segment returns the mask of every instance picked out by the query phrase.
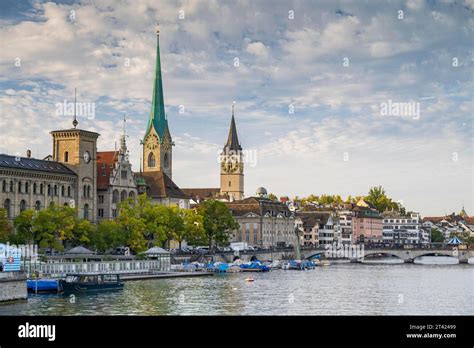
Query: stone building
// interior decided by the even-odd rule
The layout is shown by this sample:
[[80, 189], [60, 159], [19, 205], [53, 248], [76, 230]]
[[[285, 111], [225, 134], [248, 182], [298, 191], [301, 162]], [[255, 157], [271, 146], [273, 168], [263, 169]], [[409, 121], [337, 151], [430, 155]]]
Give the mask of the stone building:
[[267, 191], [263, 188], [258, 188], [256, 197], [251, 197], [240, 200], [225, 203], [240, 226], [238, 230], [233, 233], [232, 242], [246, 242], [251, 246], [265, 248], [288, 245], [294, 245], [296, 241], [295, 228], [295, 219], [293, 214], [285, 204], [273, 201], [267, 198]]
[[138, 193], [137, 184], [132, 170], [127, 148], [126, 144], [125, 123], [124, 119], [124, 131], [120, 141], [121, 146], [119, 151], [106, 151], [97, 153], [97, 163], [98, 211], [98, 219], [115, 219], [118, 215], [119, 204], [128, 199], [136, 200]]
[[352, 226], [352, 243], [383, 243], [383, 232], [382, 226], [383, 218], [372, 204], [361, 199], [353, 209]]

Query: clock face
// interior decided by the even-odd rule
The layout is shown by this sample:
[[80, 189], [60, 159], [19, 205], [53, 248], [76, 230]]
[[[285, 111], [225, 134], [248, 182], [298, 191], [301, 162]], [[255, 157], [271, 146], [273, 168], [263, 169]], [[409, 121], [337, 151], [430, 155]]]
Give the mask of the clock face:
[[151, 134], [147, 139], [146, 141], [146, 145], [149, 150], [155, 150], [158, 145], [158, 139], [156, 135], [155, 134]]
[[89, 163], [91, 159], [91, 157], [89, 151], [85, 151], [83, 157], [85, 163]]
[[237, 172], [239, 168], [239, 164], [235, 162], [231, 161], [225, 161], [221, 163], [221, 167], [224, 172], [229, 173], [233, 173]]

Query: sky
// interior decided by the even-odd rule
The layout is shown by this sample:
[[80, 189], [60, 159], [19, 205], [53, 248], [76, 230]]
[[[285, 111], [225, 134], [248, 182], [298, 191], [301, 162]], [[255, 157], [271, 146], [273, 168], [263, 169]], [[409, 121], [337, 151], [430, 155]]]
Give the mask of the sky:
[[457, 212], [464, 206], [468, 214], [474, 215], [473, 45], [474, 0], [438, 1], [269, 1], [207, 1], [97, 0], [44, 2], [3, 0], [0, 4], [0, 153], [24, 155], [30, 148], [34, 157], [43, 158], [52, 152], [51, 130], [71, 128], [73, 119], [57, 105], [74, 102], [74, 88], [77, 88], [77, 101], [90, 108], [79, 116], [79, 128], [99, 132], [98, 151], [113, 150], [123, 130], [123, 116], [126, 116], [127, 142], [134, 171], [139, 171], [142, 139], [150, 111], [156, 47], [156, 24], [160, 23], [160, 48], [166, 110], [173, 141], [173, 180], [181, 187], [219, 187], [219, 153], [226, 141], [233, 102], [239, 139], [245, 152], [245, 194], [250, 197], [260, 185], [276, 195], [301, 196], [312, 194], [366, 195], [371, 186], [383, 186], [389, 196], [425, 216]]

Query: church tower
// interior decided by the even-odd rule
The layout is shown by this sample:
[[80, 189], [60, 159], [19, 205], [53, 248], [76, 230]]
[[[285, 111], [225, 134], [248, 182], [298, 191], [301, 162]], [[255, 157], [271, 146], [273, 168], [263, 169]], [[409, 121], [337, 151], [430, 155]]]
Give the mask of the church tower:
[[227, 142], [224, 147], [220, 159], [221, 163], [220, 188], [221, 194], [228, 194], [230, 201], [243, 199], [244, 193], [244, 172], [242, 148], [238, 139], [234, 115], [234, 106], [232, 106], [232, 117]]
[[67, 192], [67, 196], [71, 197], [68, 204], [70, 206], [78, 209], [79, 217], [95, 222], [97, 218], [96, 212], [97, 208], [97, 141], [99, 134], [94, 132], [77, 129], [78, 122], [75, 115], [73, 123], [74, 128], [63, 130], [52, 131], [51, 134], [53, 138], [53, 160], [64, 164], [77, 174], [77, 182], [71, 193]]
[[165, 112], [160, 58], [159, 39], [159, 29], [157, 29], [157, 44], [154, 82], [151, 111], [143, 141], [143, 169], [144, 173], [150, 172], [163, 171], [171, 180], [172, 176], [172, 147], [174, 144], [171, 137]]

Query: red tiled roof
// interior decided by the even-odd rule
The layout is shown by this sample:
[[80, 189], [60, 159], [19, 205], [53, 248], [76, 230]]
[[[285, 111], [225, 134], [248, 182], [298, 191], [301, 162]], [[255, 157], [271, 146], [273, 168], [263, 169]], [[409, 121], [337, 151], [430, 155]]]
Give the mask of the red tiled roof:
[[181, 191], [188, 196], [193, 199], [196, 200], [197, 198], [202, 199], [207, 199], [216, 197], [220, 195], [220, 188], [182, 188]]
[[97, 152], [97, 185], [98, 189], [108, 189], [110, 176], [113, 171], [114, 166], [118, 159], [118, 151], [105, 151], [103, 152]]
[[145, 180], [146, 184], [146, 192], [149, 197], [154, 198], [171, 198], [188, 199], [189, 197], [183, 193], [181, 189], [162, 171], [154, 171], [150, 172], [136, 173], [137, 178], [141, 178]]

